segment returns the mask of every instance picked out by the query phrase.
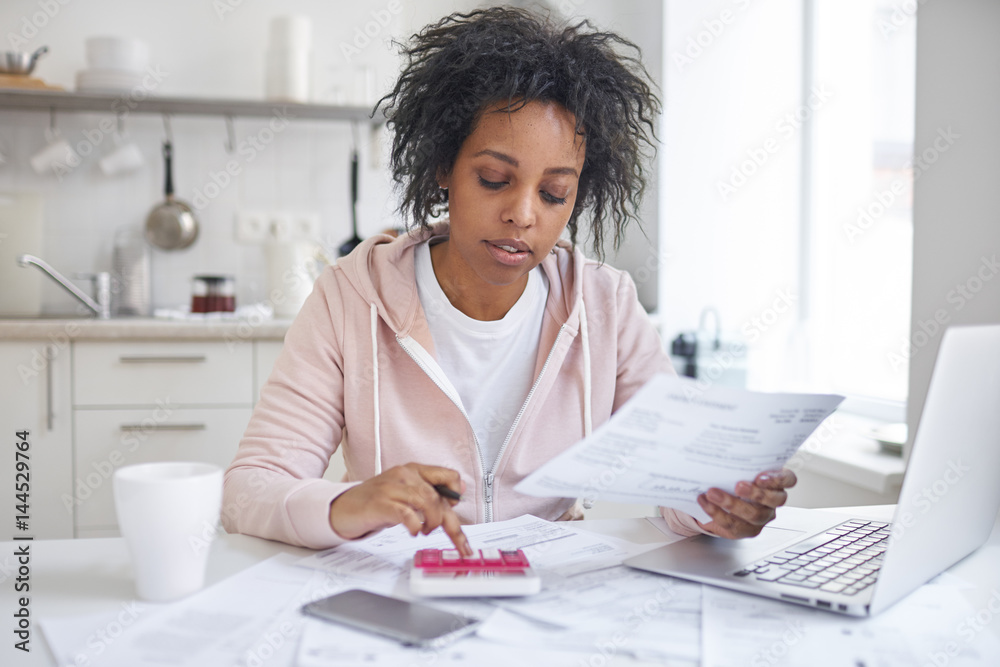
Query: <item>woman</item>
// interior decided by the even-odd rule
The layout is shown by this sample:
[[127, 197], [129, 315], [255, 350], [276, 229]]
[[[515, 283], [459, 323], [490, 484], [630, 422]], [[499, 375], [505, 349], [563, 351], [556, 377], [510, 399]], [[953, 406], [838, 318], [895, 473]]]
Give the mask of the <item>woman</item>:
[[[617, 243], [637, 208], [645, 175], [642, 166], [659, 106], [638, 60], [619, 53], [636, 47], [614, 34], [593, 31], [587, 23], [561, 30], [526, 12], [499, 8], [449, 16], [423, 30], [405, 52], [409, 60], [392, 92], [379, 103], [393, 132], [392, 169], [414, 229], [400, 238], [372, 237], [322, 275], [290, 331], [225, 480], [224, 523], [227, 529], [321, 549], [403, 522], [412, 535], [442, 527], [462, 553], [470, 552], [460, 524], [507, 519], [527, 513], [553, 520], [582, 517], [576, 499], [527, 497], [512, 491], [519, 480], [601, 424], [656, 372], [673, 372], [658, 337], [637, 300], [629, 275], [585, 258], [574, 242], [583, 219], [598, 257], [607, 234]], [[674, 530], [734, 538], [758, 534], [796, 479], [790, 471], [776, 471], [737, 485], [735, 496], [714, 488], [698, 500], [713, 520], [705, 525], [673, 510], [662, 510]], [[343, 448], [348, 477], [342, 484], [320, 479], [336, 447]], [[448, 221], [430, 224], [443, 211]]]

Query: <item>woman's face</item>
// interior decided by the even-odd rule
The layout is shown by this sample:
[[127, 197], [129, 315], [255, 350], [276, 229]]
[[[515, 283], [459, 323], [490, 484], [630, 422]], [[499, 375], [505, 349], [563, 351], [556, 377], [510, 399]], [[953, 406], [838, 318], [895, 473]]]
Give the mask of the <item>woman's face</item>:
[[575, 133], [575, 116], [557, 103], [530, 102], [511, 114], [500, 107], [488, 108], [460, 149], [451, 171], [440, 179], [440, 184], [449, 190], [450, 237], [446, 250], [438, 255], [443, 261], [435, 261], [435, 270], [447, 294], [447, 282], [468, 288], [508, 288], [516, 300], [526, 283], [528, 272], [542, 261], [560, 237], [573, 211], [585, 153], [583, 137]]

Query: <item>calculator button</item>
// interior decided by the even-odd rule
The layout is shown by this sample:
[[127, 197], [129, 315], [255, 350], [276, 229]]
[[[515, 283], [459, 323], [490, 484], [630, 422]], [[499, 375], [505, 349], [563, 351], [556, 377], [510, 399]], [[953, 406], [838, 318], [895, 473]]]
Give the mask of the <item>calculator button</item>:
[[439, 563], [441, 560], [441, 551], [428, 549], [419, 551], [417, 555], [417, 563], [421, 565], [431, 565]]
[[509, 566], [517, 566], [528, 567], [528, 562], [522, 551], [518, 550], [519, 551], [505, 551], [501, 552], [504, 559], [505, 564]]
[[481, 554], [484, 562], [488, 564], [499, 564], [503, 563], [503, 559], [500, 550], [495, 548], [490, 548], [481, 550]]

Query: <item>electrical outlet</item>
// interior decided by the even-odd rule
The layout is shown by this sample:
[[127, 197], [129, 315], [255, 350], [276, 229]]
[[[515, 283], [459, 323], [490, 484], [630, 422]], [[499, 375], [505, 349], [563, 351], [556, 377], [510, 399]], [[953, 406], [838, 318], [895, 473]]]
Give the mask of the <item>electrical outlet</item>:
[[236, 224], [235, 237], [238, 242], [250, 244], [262, 243], [267, 240], [269, 229], [269, 213], [258, 211], [239, 211], [236, 216]]
[[298, 212], [277, 210], [271, 211], [261, 211], [241, 211], [237, 213], [235, 235], [238, 242], [250, 244], [259, 244], [271, 241], [288, 242], [318, 239], [320, 234], [320, 218], [318, 212]]
[[318, 213], [299, 213], [292, 216], [291, 225], [291, 233], [295, 238], [303, 240], [315, 240], [319, 238], [320, 232], [320, 218]]
[[271, 212], [268, 218], [268, 239], [281, 242], [287, 242], [293, 240], [294, 236], [292, 225], [292, 216], [283, 212]]

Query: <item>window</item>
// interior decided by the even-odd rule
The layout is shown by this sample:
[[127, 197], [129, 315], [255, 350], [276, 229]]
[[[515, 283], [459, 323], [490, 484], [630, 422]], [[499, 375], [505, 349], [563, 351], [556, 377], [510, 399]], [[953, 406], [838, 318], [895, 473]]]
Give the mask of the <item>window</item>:
[[668, 0], [666, 13], [664, 146], [661, 152], [662, 238], [668, 261], [661, 275], [660, 317], [666, 335], [695, 328], [703, 308], [717, 309], [725, 336], [748, 345], [748, 385], [754, 389], [845, 393], [851, 398], [852, 407], [889, 421], [903, 421], [908, 382], [905, 349], [909, 329], [912, 238], [911, 212], [916, 18], [886, 0], [852, 3], [789, 2], [768, 3]]

